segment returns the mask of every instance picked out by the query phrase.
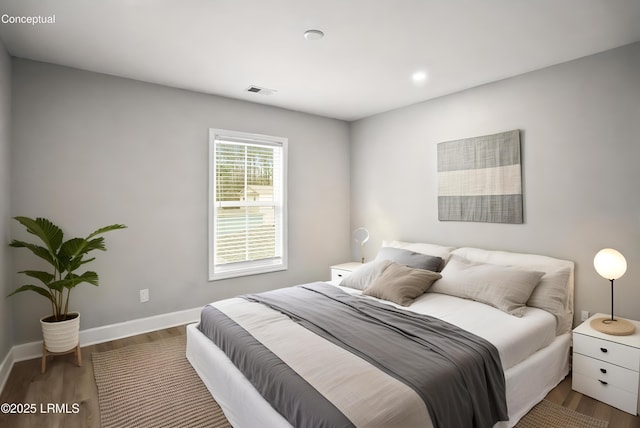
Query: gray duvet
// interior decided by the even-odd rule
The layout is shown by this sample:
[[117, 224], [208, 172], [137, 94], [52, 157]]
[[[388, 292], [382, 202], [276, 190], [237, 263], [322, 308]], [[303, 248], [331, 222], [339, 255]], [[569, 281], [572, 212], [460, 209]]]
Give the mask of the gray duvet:
[[225, 300], [203, 308], [199, 329], [221, 348], [266, 400], [295, 427], [401, 426], [406, 427], [491, 427], [498, 421], [507, 419], [504, 376], [496, 348], [484, 339], [438, 319], [395, 308], [373, 300], [351, 295], [325, 283], [313, 283]]

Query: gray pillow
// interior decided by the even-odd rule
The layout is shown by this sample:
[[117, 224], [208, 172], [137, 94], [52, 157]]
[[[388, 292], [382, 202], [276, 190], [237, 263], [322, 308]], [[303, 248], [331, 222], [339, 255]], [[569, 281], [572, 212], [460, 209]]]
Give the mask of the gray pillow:
[[376, 260], [390, 260], [396, 263], [414, 268], [428, 270], [436, 272], [440, 272], [443, 264], [443, 259], [439, 257], [423, 254], [408, 250], [391, 247], [382, 247], [379, 251], [376, 257]]
[[392, 262], [388, 260], [377, 260], [365, 264], [353, 270], [351, 274], [342, 279], [339, 285], [356, 289], [363, 290], [368, 287], [371, 283], [379, 277], [382, 273]]
[[432, 271], [414, 268], [396, 263], [391, 263], [377, 279], [363, 291], [363, 294], [397, 303], [404, 306], [410, 305], [414, 299], [420, 296], [430, 287], [433, 282], [442, 277], [440, 274]]
[[544, 273], [535, 271], [528, 271], [512, 267], [496, 265], [485, 263], [473, 262], [456, 255], [452, 255], [442, 272], [442, 277], [428, 291], [446, 294], [477, 301], [493, 306], [505, 312], [518, 317], [522, 316], [525, 305]]

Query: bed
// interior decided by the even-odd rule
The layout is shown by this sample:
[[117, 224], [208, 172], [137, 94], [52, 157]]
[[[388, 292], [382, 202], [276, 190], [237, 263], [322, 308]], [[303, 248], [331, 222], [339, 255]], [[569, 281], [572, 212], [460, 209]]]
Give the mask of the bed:
[[[573, 317], [573, 262], [546, 256], [385, 240], [377, 258], [340, 283], [312, 283], [270, 292], [218, 301], [204, 307], [202, 322], [187, 326], [187, 357], [234, 427], [349, 426], [455, 426], [465, 419], [464, 426], [511, 427], [565, 377], [569, 370], [570, 333]], [[418, 343], [416, 352], [403, 343], [367, 348], [367, 343], [384, 343], [380, 332], [389, 325]], [[423, 369], [422, 355], [435, 348], [445, 357], [436, 369]], [[466, 370], [455, 352], [466, 347], [473, 353], [486, 347], [486, 354], [471, 357], [475, 366]], [[405, 301], [406, 277], [422, 284], [429, 275], [427, 290], [409, 290], [417, 296]], [[420, 373], [431, 373], [435, 383], [414, 379], [406, 372], [412, 365]], [[423, 331], [406, 333], [416, 325], [435, 331], [445, 339], [422, 338]], [[253, 372], [265, 354], [276, 372]], [[358, 332], [358, 318], [382, 318], [382, 326], [365, 324]], [[456, 338], [453, 357], [439, 346], [449, 342], [448, 335]], [[386, 294], [394, 282], [402, 282], [400, 297]], [[447, 373], [449, 361], [454, 361], [466, 377], [459, 380], [460, 373]], [[248, 352], [230, 341], [236, 337], [242, 337]], [[341, 323], [352, 306], [356, 308], [353, 320]], [[328, 301], [338, 301], [338, 315], [322, 317], [335, 311]], [[355, 344], [344, 346], [342, 336], [355, 337]], [[224, 323], [232, 325], [236, 330], [218, 331]], [[396, 361], [385, 367], [394, 352]], [[371, 352], [377, 356], [383, 363], [372, 360]], [[460, 383], [467, 391], [453, 389]], [[457, 342], [459, 336], [473, 342]]]

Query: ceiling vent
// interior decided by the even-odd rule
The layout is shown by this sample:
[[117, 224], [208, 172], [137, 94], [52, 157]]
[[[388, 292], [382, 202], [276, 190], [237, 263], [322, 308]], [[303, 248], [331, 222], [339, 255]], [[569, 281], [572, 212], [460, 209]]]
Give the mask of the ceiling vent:
[[253, 85], [246, 89], [246, 92], [257, 93], [257, 94], [266, 95], [271, 95], [278, 91]]

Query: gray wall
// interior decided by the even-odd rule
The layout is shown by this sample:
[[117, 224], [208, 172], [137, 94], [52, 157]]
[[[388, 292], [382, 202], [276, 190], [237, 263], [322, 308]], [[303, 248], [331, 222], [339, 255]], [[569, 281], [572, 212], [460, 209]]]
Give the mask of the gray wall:
[[[356, 247], [349, 258], [350, 229], [366, 225], [373, 235], [366, 247], [367, 258], [373, 257], [382, 240], [389, 238], [547, 254], [576, 261], [576, 310], [609, 311], [609, 284], [592, 270], [592, 259], [597, 250], [608, 245], [623, 251], [630, 265], [626, 275], [616, 282], [616, 314], [640, 320], [640, 203], [635, 186], [640, 182], [640, 102], [640, 43], [347, 124], [343, 122], [290, 111], [14, 58], [12, 74], [5, 53], [0, 62], [0, 166], [0, 200], [5, 214], [8, 205], [8, 85], [12, 77], [11, 215], [46, 216], [64, 226], [69, 235], [83, 235], [102, 225], [121, 221], [130, 228], [106, 235], [109, 251], [101, 254], [93, 266], [101, 275], [101, 287], [82, 286], [74, 292], [72, 306], [83, 313], [82, 329], [195, 307], [219, 298], [329, 277], [328, 265], [359, 257]], [[207, 283], [207, 132], [210, 126], [289, 137], [289, 148], [289, 271]], [[438, 142], [516, 129], [522, 129], [525, 225], [438, 222], [437, 218], [436, 146]], [[41, 297], [25, 294], [0, 303], [4, 322], [0, 334], [0, 352], [15, 344], [40, 339], [38, 318], [49, 311]], [[0, 261], [12, 271], [33, 266], [28, 254], [0, 248]], [[138, 304], [138, 289], [150, 288], [151, 302]], [[11, 223], [11, 237], [27, 238], [17, 224]], [[11, 309], [15, 316], [15, 341], [9, 327]]]
[[[101, 276], [101, 287], [82, 285], [73, 292], [71, 307], [81, 312], [83, 329], [201, 306], [211, 301], [233, 295], [330, 278], [329, 265], [348, 260], [350, 243], [349, 204], [349, 126], [344, 122], [276, 108], [19, 59], [13, 59], [13, 78], [12, 215], [46, 216], [64, 228], [69, 235], [85, 235], [99, 226], [124, 222], [129, 228], [105, 235], [108, 251], [100, 254], [92, 266]], [[207, 225], [208, 129], [212, 127], [287, 137], [289, 141], [289, 270], [281, 272], [213, 282], [207, 282]], [[15, 311], [16, 343], [41, 339], [38, 321], [50, 309], [40, 296], [23, 294], [12, 298]], [[14, 253], [16, 270], [33, 265], [33, 257], [16, 249]], [[139, 292], [143, 288], [150, 288], [150, 303], [139, 304]], [[14, 237], [27, 238], [16, 222], [11, 226]]]
[[[628, 267], [626, 275], [616, 282], [616, 314], [640, 320], [640, 199], [638, 192], [640, 175], [640, 42], [632, 45], [364, 119], [351, 124], [352, 227], [369, 227], [372, 237], [365, 250], [369, 258], [373, 257], [383, 239], [396, 239], [537, 253], [573, 260], [576, 264], [576, 320], [580, 310], [610, 313], [610, 284], [593, 270], [592, 260], [596, 252], [603, 247], [614, 247], [626, 256]], [[437, 220], [437, 179], [436, 146], [439, 142], [512, 130], [521, 129], [525, 217], [524, 225], [441, 222]], [[352, 257], [359, 257], [354, 247]]]
[[10, 143], [11, 79], [11, 60], [0, 40], [0, 234], [2, 238], [0, 242], [0, 364], [4, 359], [13, 344], [13, 335], [12, 308], [11, 303], [5, 297], [10, 291], [11, 287], [10, 280], [12, 276], [13, 267], [11, 261], [11, 255], [7, 245], [10, 240], [9, 234], [10, 198], [10, 172]]

